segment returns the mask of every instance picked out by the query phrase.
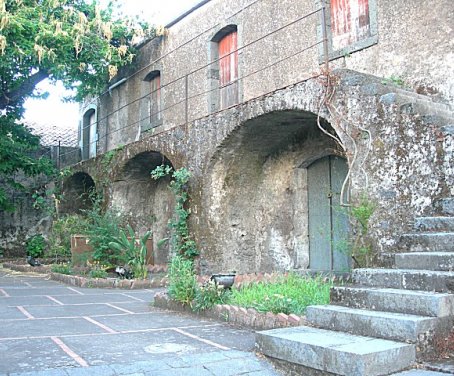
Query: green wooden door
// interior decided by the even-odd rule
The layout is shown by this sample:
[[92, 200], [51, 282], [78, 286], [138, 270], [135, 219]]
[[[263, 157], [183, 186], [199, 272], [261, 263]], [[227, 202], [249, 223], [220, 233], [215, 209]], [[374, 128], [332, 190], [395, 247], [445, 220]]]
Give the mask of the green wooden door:
[[343, 182], [348, 172], [348, 166], [345, 159], [335, 156], [329, 156], [320, 159], [311, 164], [307, 169], [308, 187], [309, 248], [310, 264], [310, 269], [321, 271], [347, 271], [351, 264], [350, 258], [346, 250], [346, 245], [348, 234], [348, 218], [345, 208], [340, 208], [340, 195]]

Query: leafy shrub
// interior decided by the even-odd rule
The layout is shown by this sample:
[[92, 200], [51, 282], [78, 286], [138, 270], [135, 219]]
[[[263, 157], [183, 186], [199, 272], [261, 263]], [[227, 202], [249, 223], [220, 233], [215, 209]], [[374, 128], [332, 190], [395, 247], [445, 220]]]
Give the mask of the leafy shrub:
[[93, 260], [112, 265], [123, 265], [127, 262], [126, 255], [121, 250], [110, 248], [110, 243], [116, 242], [122, 226], [121, 225], [120, 215], [114, 210], [109, 210], [102, 212], [101, 203], [98, 201], [94, 203], [93, 209], [84, 211], [87, 219], [87, 223], [86, 234], [90, 240], [90, 244], [93, 248]]
[[198, 312], [204, 310], [209, 309], [218, 304], [224, 304], [228, 302], [229, 296], [229, 291], [224, 289], [223, 286], [217, 286], [214, 281], [210, 280], [202, 286], [196, 289], [195, 297], [193, 303], [193, 309]]
[[249, 308], [254, 308], [261, 312], [285, 313], [288, 314], [292, 313], [300, 315], [305, 313], [307, 306], [317, 304], [328, 304], [330, 300], [330, 289], [332, 285], [332, 281], [324, 279], [320, 276], [312, 278], [299, 276], [295, 274], [290, 274], [286, 277], [282, 277], [275, 282], [251, 284], [238, 290], [232, 290], [229, 303]]
[[46, 247], [46, 242], [44, 238], [41, 234], [37, 234], [27, 239], [26, 243], [26, 247], [27, 255], [31, 256], [35, 258], [40, 257], [42, 256]]
[[105, 278], [109, 275], [108, 274], [105, 270], [99, 269], [93, 269], [89, 271], [88, 276], [92, 278]]
[[193, 262], [180, 255], [175, 255], [170, 262], [168, 271], [169, 277], [169, 281], [168, 292], [170, 297], [184, 304], [190, 305], [195, 296], [197, 285]]
[[[86, 266], [77, 270], [78, 274], [83, 273], [85, 268], [85, 274], [92, 278], [106, 278], [108, 275], [107, 271], [110, 267], [109, 265], [105, 265], [100, 263], [99, 261], [95, 261], [91, 262], [87, 259], [85, 263]], [[73, 268], [73, 272], [75, 272], [78, 268]]]
[[45, 256], [51, 257], [55, 257], [56, 261], [60, 258], [68, 258], [71, 254], [70, 247], [71, 249], [71, 235], [80, 234], [85, 234], [87, 227], [87, 221], [81, 215], [69, 215], [58, 219], [53, 222], [51, 233], [49, 237], [49, 249]]
[[66, 263], [67, 264], [56, 264], [52, 265], [51, 270], [52, 272], [69, 275], [72, 274], [71, 265]]
[[374, 259], [373, 247], [368, 236], [369, 230], [369, 221], [373, 214], [376, 208], [376, 204], [369, 199], [364, 193], [359, 199], [359, 202], [351, 207], [351, 224], [353, 229], [352, 234], [352, 238], [350, 242], [350, 253], [357, 267], [368, 267], [373, 263]]
[[114, 241], [109, 243], [109, 248], [117, 251], [120, 253], [125, 255], [127, 260], [128, 265], [130, 265], [135, 278], [139, 278], [146, 279], [148, 272], [146, 264], [146, 256], [147, 252], [146, 243], [151, 234], [150, 230], [147, 232], [137, 242], [135, 233], [129, 224], [127, 227], [129, 238], [124, 230], [120, 230], [120, 236]]

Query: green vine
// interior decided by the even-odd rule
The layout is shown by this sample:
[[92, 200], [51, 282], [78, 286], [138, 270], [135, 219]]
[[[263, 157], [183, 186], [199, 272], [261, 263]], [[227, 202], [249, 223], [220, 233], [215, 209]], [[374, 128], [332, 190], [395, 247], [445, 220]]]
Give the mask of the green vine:
[[190, 209], [187, 209], [187, 204], [189, 200], [188, 183], [190, 176], [190, 172], [185, 168], [181, 168], [175, 171], [170, 165], [162, 165], [155, 168], [151, 173], [151, 177], [156, 180], [166, 176], [171, 176], [172, 179], [170, 183], [169, 187], [174, 194], [176, 199], [175, 211], [175, 215], [169, 222], [169, 226], [172, 231], [172, 247], [179, 254], [192, 261], [199, 253], [195, 242], [189, 232], [188, 220], [190, 213]]
[[46, 213], [55, 217], [56, 213], [56, 205], [55, 201], [60, 201], [62, 198], [62, 187], [64, 179], [70, 175], [71, 175], [71, 169], [67, 167], [55, 172], [53, 181], [54, 183], [52, 188], [48, 189], [41, 188], [36, 190], [32, 195], [33, 202], [32, 204], [33, 208], [37, 210], [41, 210]]
[[102, 157], [101, 161], [100, 162], [103, 168], [104, 172], [107, 172], [107, 170], [109, 166], [112, 161], [120, 151], [122, 151], [124, 147], [125, 146], [121, 145], [116, 148], [106, 152]]
[[100, 164], [103, 177], [98, 183], [105, 188], [109, 187], [110, 181], [108, 175], [110, 171], [110, 166], [113, 160], [115, 159], [119, 152], [120, 152], [124, 149], [124, 145], [119, 145], [117, 148], [110, 150], [103, 154], [101, 159], [100, 160]]

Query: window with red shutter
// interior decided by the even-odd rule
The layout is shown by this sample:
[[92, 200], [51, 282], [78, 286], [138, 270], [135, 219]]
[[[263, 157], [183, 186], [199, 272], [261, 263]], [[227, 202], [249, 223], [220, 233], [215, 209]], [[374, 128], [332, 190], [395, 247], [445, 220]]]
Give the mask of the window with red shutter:
[[[378, 43], [377, 8], [377, 0], [327, 0], [328, 10], [326, 23], [328, 26], [327, 33], [329, 41], [329, 58], [334, 59], [345, 56], [353, 52], [358, 51]], [[322, 60], [325, 57], [321, 56]]]
[[238, 103], [238, 56], [237, 31], [232, 31], [220, 39], [218, 43], [219, 69], [220, 104], [220, 108], [225, 108]]
[[[376, 26], [375, 11], [373, 26], [371, 21], [370, 4], [375, 2], [375, 0], [330, 0], [330, 8], [332, 47], [333, 51], [341, 50], [346, 48], [350, 51], [356, 50], [362, 48], [367, 47], [367, 43], [360, 43], [369, 40], [369, 45], [377, 42], [376, 37]], [[355, 45], [359, 44], [359, 48], [348, 48]], [[371, 40], [374, 35], [375, 39]]]

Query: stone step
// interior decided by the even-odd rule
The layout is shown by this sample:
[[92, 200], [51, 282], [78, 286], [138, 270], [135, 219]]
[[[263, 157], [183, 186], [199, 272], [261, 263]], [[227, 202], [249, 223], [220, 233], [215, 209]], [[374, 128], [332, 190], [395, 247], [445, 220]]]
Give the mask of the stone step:
[[[354, 335], [301, 326], [291, 328], [275, 329], [256, 333], [256, 344], [260, 352], [270, 357], [299, 365], [306, 369], [320, 371], [316, 374], [325, 374], [356, 376], [372, 376], [387, 375], [408, 368], [416, 361], [416, 349], [414, 345], [385, 340]], [[313, 374], [309, 371], [302, 374]]]
[[443, 116], [447, 118], [454, 118], [453, 108], [449, 104], [435, 101], [431, 98], [427, 96], [419, 94], [395, 87], [394, 86], [393, 91], [398, 95], [396, 99], [396, 104], [412, 104], [417, 107], [416, 109], [418, 113], [423, 114], [429, 113], [430, 114], [436, 114], [440, 112], [439, 116]]
[[311, 324], [324, 329], [347, 332], [357, 335], [374, 337], [399, 341], [408, 341], [412, 343], [418, 343], [422, 338], [431, 337], [431, 334], [437, 329], [438, 318], [390, 312], [368, 310], [339, 306], [328, 305], [321, 306], [308, 306], [306, 313], [306, 318]]
[[427, 233], [405, 234], [401, 236], [401, 243], [402, 247], [405, 251], [414, 252], [454, 252], [454, 232], [436, 232], [432, 233]]
[[405, 313], [416, 315], [438, 317], [445, 317], [450, 315], [454, 315], [454, 294], [438, 293], [423, 291], [418, 291], [395, 289], [358, 287], [352, 286], [336, 286], [331, 289], [331, 303], [354, 308], [364, 308], [372, 310]]
[[452, 197], [450, 198], [445, 198], [440, 200], [437, 204], [439, 210], [442, 214], [446, 215], [450, 215], [454, 216], [454, 198]]
[[422, 217], [416, 218], [415, 225], [414, 223], [415, 230], [420, 231], [434, 231], [432, 232], [443, 231], [454, 232], [454, 217], [441, 216], [439, 217]]
[[397, 373], [393, 373], [393, 374], [389, 376], [447, 376], [447, 374], [445, 373], [421, 369], [412, 369], [414, 370], [409, 370]]
[[409, 253], [399, 253], [394, 255], [395, 261], [395, 266], [399, 269], [412, 269], [423, 270], [446, 271], [454, 271], [454, 252], [411, 252]]
[[417, 270], [399, 269], [368, 269], [354, 269], [352, 272], [352, 278], [355, 283], [365, 286], [400, 289], [443, 292], [454, 293], [454, 272], [440, 271]]

